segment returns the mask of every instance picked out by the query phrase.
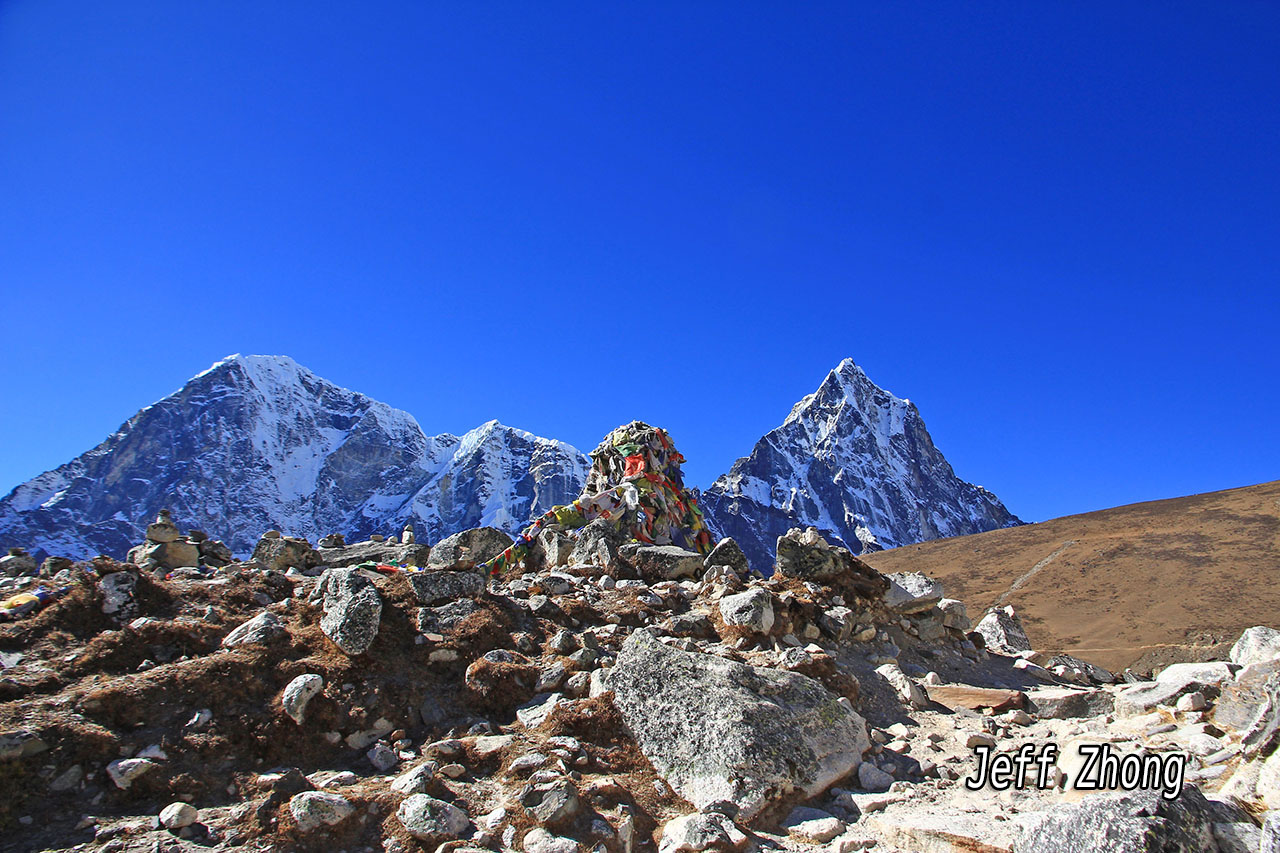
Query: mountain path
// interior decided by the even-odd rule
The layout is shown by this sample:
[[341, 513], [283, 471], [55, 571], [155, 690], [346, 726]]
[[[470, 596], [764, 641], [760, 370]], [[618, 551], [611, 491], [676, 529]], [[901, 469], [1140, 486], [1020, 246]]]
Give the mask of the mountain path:
[[1003, 606], [1009, 597], [1028, 582], [1037, 574], [1078, 541], [1073, 539], [1066, 541], [1053, 552], [1038, 562], [1027, 572], [1015, 580], [1011, 586], [997, 599], [993, 607]]

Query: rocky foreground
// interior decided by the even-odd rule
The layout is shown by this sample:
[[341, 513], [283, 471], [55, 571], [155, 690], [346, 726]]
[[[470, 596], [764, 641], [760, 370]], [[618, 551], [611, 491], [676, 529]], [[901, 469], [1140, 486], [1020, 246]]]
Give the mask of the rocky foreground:
[[[524, 572], [492, 581], [471, 568], [511, 543], [494, 529], [470, 530], [429, 547], [412, 541], [311, 544], [275, 534], [263, 538], [250, 562], [237, 562], [204, 536], [181, 536], [163, 519], [126, 562], [36, 563], [20, 554], [0, 559], [0, 598], [43, 584], [55, 600], [0, 627], [0, 848], [7, 850], [177, 850], [518, 851], [525, 853], [750, 851], [1255, 851], [1279, 849], [1269, 809], [1280, 809], [1280, 634], [1261, 627], [1244, 633], [1228, 661], [1171, 665], [1149, 681], [1132, 683], [1075, 658], [1037, 655], [1012, 609], [993, 610], [972, 630], [964, 606], [924, 574], [883, 575], [809, 530], [780, 537], [773, 577], [753, 576], [733, 540], [722, 540], [707, 558], [673, 547], [620, 543], [607, 524], [590, 524], [575, 540], [554, 531], [540, 538]], [[1080, 746], [1101, 746], [1154, 771], [1140, 791], [1089, 792]], [[966, 787], [982, 756], [1039, 755], [1049, 743], [1060, 752], [1023, 786]]]

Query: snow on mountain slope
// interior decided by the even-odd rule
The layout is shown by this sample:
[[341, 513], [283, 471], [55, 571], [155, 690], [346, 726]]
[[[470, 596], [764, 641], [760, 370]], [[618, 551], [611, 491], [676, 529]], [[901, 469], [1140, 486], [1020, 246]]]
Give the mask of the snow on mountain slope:
[[585, 480], [586, 458], [574, 448], [490, 421], [460, 438], [452, 435], [426, 436], [411, 415], [325, 381], [285, 356], [233, 356], [217, 363], [171, 395], [137, 413], [102, 444], [56, 470], [38, 476], [0, 500], [0, 547], [18, 546], [77, 557], [103, 553], [119, 557], [140, 540], [147, 522], [163, 507], [169, 507], [180, 526], [204, 529], [245, 556], [264, 530], [274, 528], [314, 540], [332, 531], [360, 538], [372, 532], [394, 533], [412, 518], [422, 541], [434, 541], [455, 531], [486, 523], [515, 531], [531, 516], [575, 497]]
[[754, 567], [766, 570], [772, 565], [777, 537], [792, 527], [815, 526], [857, 553], [1021, 524], [989, 491], [960, 480], [933, 443], [915, 406], [877, 387], [851, 359], [846, 359], [824, 379], [818, 390], [798, 401], [782, 425], [762, 437], [749, 456], [740, 459], [703, 494], [702, 504], [714, 533], [735, 537]]

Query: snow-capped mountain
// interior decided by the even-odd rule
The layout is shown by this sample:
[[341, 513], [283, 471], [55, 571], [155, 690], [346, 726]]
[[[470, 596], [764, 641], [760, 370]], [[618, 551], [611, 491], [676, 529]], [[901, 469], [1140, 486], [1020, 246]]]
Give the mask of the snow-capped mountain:
[[934, 444], [915, 405], [876, 386], [850, 358], [826, 376], [817, 391], [798, 401], [782, 425], [767, 434], [704, 493], [701, 503], [714, 533], [734, 537], [755, 567], [765, 570], [772, 564], [777, 537], [793, 527], [815, 526], [857, 553], [1021, 524], [991, 492], [960, 480]]
[[359, 538], [373, 532], [396, 533], [412, 518], [419, 540], [432, 542], [461, 529], [490, 524], [513, 532], [531, 517], [577, 496], [585, 479], [588, 459], [575, 448], [491, 421], [463, 435], [427, 436], [412, 416], [363, 395], [329, 383], [285, 356], [233, 356], [216, 364], [171, 395], [140, 411], [95, 449], [16, 488], [0, 502], [0, 547], [18, 546], [69, 556], [90, 556], [99, 552], [119, 557], [142, 539], [145, 525], [166, 506], [180, 526], [203, 529], [226, 542], [237, 555], [247, 555], [262, 532], [272, 527], [314, 541], [332, 531]]

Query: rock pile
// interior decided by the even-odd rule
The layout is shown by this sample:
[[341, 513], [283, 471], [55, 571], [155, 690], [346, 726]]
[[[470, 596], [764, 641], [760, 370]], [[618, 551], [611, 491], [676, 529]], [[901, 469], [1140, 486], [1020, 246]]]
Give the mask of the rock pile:
[[[1259, 628], [1245, 633], [1227, 661], [1170, 666], [1145, 683], [1117, 683], [1111, 674], [1070, 656], [1035, 653], [1015, 611], [987, 613], [973, 632], [964, 608], [931, 579], [915, 573], [884, 576], [808, 529], [780, 536], [774, 576], [753, 576], [734, 541], [722, 539], [706, 557], [677, 547], [619, 541], [602, 525], [587, 525], [575, 537], [549, 529], [517, 570], [491, 580], [474, 568], [512, 543], [498, 531], [472, 529], [429, 548], [411, 541], [355, 543], [326, 536], [319, 549], [277, 535], [264, 537], [253, 559], [211, 572], [151, 571], [105, 559], [64, 569], [72, 591], [40, 612], [0, 629], [0, 822], [13, 849], [169, 849], [516, 851], [527, 853], [687, 853], [772, 849], [850, 853], [857, 851], [1257, 850], [1280, 802], [1280, 634]], [[1102, 744], [1137, 761], [1186, 754], [1185, 770], [1168, 790], [1085, 792], [1080, 746]], [[1061, 753], [1046, 765], [1046, 786], [967, 788], [981, 754], [1015, 757], [1053, 742]], [[371, 558], [373, 553], [413, 557], [398, 564]]]
[[233, 562], [234, 558], [229, 548], [221, 540], [211, 540], [203, 531], [191, 530], [184, 537], [172, 519], [169, 510], [161, 510], [156, 520], [147, 527], [145, 541], [128, 552], [127, 561], [144, 570], [167, 572], [185, 568], [195, 569], [206, 568], [214, 569], [226, 566]]

